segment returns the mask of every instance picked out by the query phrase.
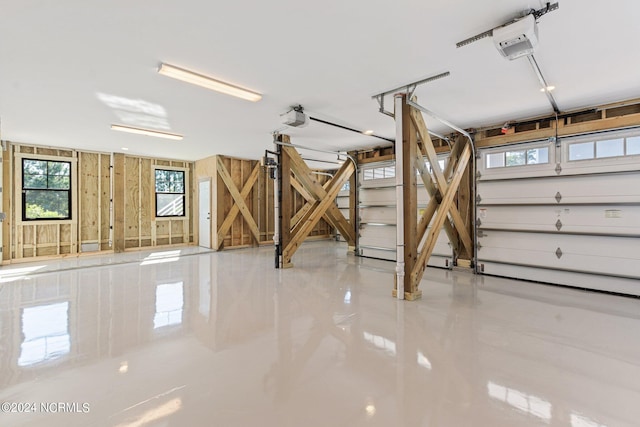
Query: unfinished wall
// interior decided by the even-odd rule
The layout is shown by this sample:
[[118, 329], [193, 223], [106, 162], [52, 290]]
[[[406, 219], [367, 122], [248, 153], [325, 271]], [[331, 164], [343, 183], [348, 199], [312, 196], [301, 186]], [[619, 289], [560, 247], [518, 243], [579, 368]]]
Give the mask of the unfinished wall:
[[[112, 181], [111, 154], [16, 144], [7, 144], [7, 149], [3, 154], [3, 207], [8, 216], [3, 223], [3, 262], [27, 261], [35, 258], [67, 256], [94, 252], [111, 251], [115, 249], [117, 222], [124, 223], [122, 249], [189, 243], [193, 241], [193, 224], [191, 217], [193, 200], [192, 189], [193, 163], [187, 162], [118, 155], [123, 158], [121, 170], [124, 180], [118, 190]], [[71, 162], [71, 218], [66, 220], [23, 220], [22, 191], [22, 161], [27, 159]], [[155, 218], [155, 167], [185, 171], [185, 217]], [[123, 199], [123, 210], [115, 209], [118, 198]], [[113, 216], [110, 209], [112, 197], [114, 201]], [[114, 231], [109, 227], [112, 220], [114, 224]]]
[[[212, 156], [195, 162], [195, 186], [203, 180], [211, 180], [211, 244], [213, 249], [232, 248], [237, 248], [260, 244], [271, 244], [274, 232], [273, 181], [269, 179], [267, 170], [259, 165], [259, 161], [219, 156]], [[243, 215], [232, 195], [231, 190], [221, 175], [225, 173], [233, 185], [233, 189], [239, 193], [248, 194], [243, 200], [256, 228], [252, 231], [252, 226]], [[197, 236], [199, 220], [198, 209], [194, 209], [195, 236]], [[244, 188], [250, 180], [254, 182], [246, 189]], [[258, 239], [254, 235], [253, 231], [257, 231]], [[229, 221], [232, 214], [233, 220]]]
[[[193, 173], [193, 164], [189, 162], [155, 159], [132, 156], [124, 156], [124, 184], [126, 189], [124, 193], [124, 241], [125, 249], [178, 244], [184, 244], [193, 242], [193, 226], [191, 219], [193, 199], [191, 180]], [[185, 217], [155, 217], [155, 172], [156, 168], [161, 169], [185, 171]]]

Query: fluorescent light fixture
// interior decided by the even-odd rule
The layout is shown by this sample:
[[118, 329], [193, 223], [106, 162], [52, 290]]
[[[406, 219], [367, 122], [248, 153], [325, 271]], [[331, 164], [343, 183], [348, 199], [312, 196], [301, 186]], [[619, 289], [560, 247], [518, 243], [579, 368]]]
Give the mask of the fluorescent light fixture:
[[183, 140], [183, 135], [176, 134], [148, 129], [132, 127], [128, 126], [111, 124], [111, 129], [114, 130], [144, 135], [164, 138], [176, 140]]
[[363, 132], [363, 134], [368, 135], [373, 135], [374, 131], [372, 130], [367, 130]]
[[262, 95], [258, 93], [227, 83], [221, 81], [192, 71], [187, 70], [168, 64], [162, 63], [158, 70], [159, 74], [174, 78], [185, 82], [193, 84], [226, 94], [250, 101], [256, 102], [262, 99]]
[[130, 149], [126, 147], [122, 147], [122, 150], [127, 151]]
[[555, 88], [555, 86], [549, 85], [549, 86], [541, 88], [540, 91], [543, 92], [550, 92], [554, 90]]

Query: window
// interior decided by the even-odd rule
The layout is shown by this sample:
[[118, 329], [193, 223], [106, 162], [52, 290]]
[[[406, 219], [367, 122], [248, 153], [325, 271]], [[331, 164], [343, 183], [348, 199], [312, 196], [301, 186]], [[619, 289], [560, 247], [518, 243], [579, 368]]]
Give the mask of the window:
[[631, 137], [587, 141], [589, 142], [577, 142], [569, 145], [569, 161], [574, 161], [590, 159], [603, 159], [617, 157], [631, 156], [640, 154], [640, 136], [629, 136]]
[[26, 159], [22, 159], [22, 211], [23, 220], [58, 220], [71, 219], [71, 162]]
[[504, 167], [505, 165], [504, 154], [502, 151], [501, 153], [497, 153], [487, 154], [486, 158], [487, 168], [491, 168]]
[[493, 153], [488, 153], [486, 156], [486, 169], [504, 167], [522, 166], [526, 165], [545, 164], [549, 163], [549, 147], [541, 147], [539, 148], [508, 151]]
[[618, 139], [599, 141], [596, 142], [596, 158], [602, 158], [622, 156], [624, 155], [624, 141], [621, 137], [620, 139]]
[[395, 177], [395, 166], [388, 166], [384, 167], [379, 167], [367, 169], [363, 170], [363, 180], [371, 180], [380, 179], [391, 178]]
[[518, 166], [526, 164], [526, 150], [520, 150], [518, 151], [508, 151], [505, 153], [506, 157], [506, 166]]
[[636, 155], [640, 154], [640, 136], [635, 136], [637, 137], [631, 137], [626, 139], [626, 154], [629, 155]]
[[156, 204], [156, 217], [185, 216], [185, 175], [184, 171], [156, 169], [155, 174]]

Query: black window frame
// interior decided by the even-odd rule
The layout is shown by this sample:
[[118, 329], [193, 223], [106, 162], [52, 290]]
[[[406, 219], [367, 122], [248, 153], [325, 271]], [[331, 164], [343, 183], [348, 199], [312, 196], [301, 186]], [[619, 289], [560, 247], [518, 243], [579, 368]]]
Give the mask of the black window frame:
[[[168, 169], [158, 168], [154, 168], [154, 180], [155, 202], [155, 217], [158, 218], [185, 217], [186, 215], [186, 200], [185, 196], [186, 192], [186, 175], [184, 170]], [[158, 215], [158, 194], [182, 194], [182, 199], [183, 209], [182, 214], [178, 215]], [[157, 180], [158, 178], [156, 172], [158, 171], [162, 171], [166, 172], [179, 173], [182, 175], [182, 192], [161, 191], [157, 191]]]
[[[56, 160], [37, 158], [22, 158], [21, 169], [22, 185], [22, 221], [63, 221], [72, 220], [72, 161]], [[63, 192], [67, 192], [68, 208], [68, 216], [64, 217], [53, 217], [31, 218], [27, 218], [27, 201], [26, 199], [27, 191]], [[45, 175], [47, 178], [47, 188], [25, 188], [25, 162], [28, 161], [47, 162], [47, 172]], [[49, 188], [49, 178], [50, 176], [48, 172], [49, 163], [66, 163], [69, 167], [69, 185], [68, 189]]]

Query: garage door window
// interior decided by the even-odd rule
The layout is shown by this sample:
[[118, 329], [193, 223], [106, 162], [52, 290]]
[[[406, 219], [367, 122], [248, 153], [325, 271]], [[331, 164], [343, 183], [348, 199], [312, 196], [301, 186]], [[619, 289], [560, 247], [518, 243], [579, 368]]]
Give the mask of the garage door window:
[[486, 154], [486, 168], [490, 169], [494, 168], [520, 166], [539, 164], [545, 164], [549, 163], [549, 151], [548, 147], [542, 147], [524, 150], [512, 150]]

